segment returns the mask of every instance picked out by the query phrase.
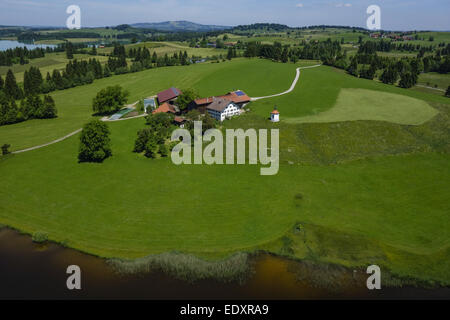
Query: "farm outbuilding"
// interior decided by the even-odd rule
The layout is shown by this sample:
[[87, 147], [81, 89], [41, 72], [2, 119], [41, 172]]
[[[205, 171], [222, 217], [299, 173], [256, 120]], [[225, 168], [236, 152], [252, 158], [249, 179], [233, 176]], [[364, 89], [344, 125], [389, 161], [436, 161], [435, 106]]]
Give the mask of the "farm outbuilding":
[[152, 112], [152, 114], [161, 113], [170, 113], [174, 114], [178, 113], [179, 110], [176, 109], [179, 109], [172, 105], [166, 102], [161, 105], [156, 109]]
[[166, 102], [174, 100], [183, 93], [178, 89], [173, 87], [169, 89], [168, 89], [157, 94], [157, 96], [159, 104], [162, 104]]

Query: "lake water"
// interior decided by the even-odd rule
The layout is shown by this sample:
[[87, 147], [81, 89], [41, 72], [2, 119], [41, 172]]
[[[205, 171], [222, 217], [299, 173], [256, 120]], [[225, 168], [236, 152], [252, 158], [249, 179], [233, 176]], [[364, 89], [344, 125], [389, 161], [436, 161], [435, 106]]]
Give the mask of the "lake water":
[[[192, 284], [177, 280], [159, 272], [136, 276], [122, 276], [115, 273], [104, 260], [53, 244], [43, 245], [34, 244], [29, 237], [4, 228], [0, 233], [0, 299], [170, 299], [331, 299], [387, 299], [410, 298], [435, 298], [448, 299], [450, 295], [450, 288], [430, 290], [411, 288], [385, 288], [379, 291], [369, 291], [365, 286], [366, 275], [361, 272], [355, 274], [350, 270], [334, 274], [333, 278], [337, 286], [333, 288], [324, 288], [316, 285], [312, 279], [319, 276], [316, 271], [299, 263], [264, 254], [253, 259], [255, 273], [244, 285], [234, 284], [225, 284], [212, 280], [202, 281]], [[70, 291], [66, 289], [66, 268], [70, 265], [79, 265], [82, 271], [82, 291]], [[307, 276], [299, 282], [296, 278], [295, 273], [300, 270]]]
[[9, 49], [13, 49], [17, 47], [26, 47], [26, 48], [31, 50], [37, 48], [44, 48], [44, 49], [48, 47], [52, 48], [56, 47], [56, 45], [44, 44], [37, 44], [39, 45], [33, 44], [27, 44], [12, 40], [0, 40], [0, 51], [5, 51]]

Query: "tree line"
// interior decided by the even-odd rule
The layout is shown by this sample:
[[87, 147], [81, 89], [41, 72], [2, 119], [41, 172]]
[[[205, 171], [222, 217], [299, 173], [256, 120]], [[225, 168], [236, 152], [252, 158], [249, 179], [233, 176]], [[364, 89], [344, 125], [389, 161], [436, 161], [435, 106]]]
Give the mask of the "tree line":
[[14, 64], [19, 64], [23, 65], [29, 63], [29, 59], [41, 58], [44, 57], [46, 52], [50, 52], [52, 50], [51, 48], [47, 49], [38, 48], [30, 50], [25, 47], [18, 47], [13, 49], [8, 49], [4, 51], [0, 51], [0, 66], [11, 66]]
[[300, 59], [308, 59], [328, 61], [329, 60], [339, 58], [343, 55], [339, 41], [331, 41], [329, 38], [327, 41], [306, 43], [301, 47], [296, 47], [292, 48], [288, 45], [283, 45], [277, 41], [273, 45], [269, 44], [263, 44], [260, 42], [251, 42], [247, 43], [244, 55], [246, 57], [258, 57], [270, 59], [286, 63], [290, 61], [295, 63]]
[[[0, 51], [0, 66], [11, 66], [14, 64], [18, 64], [23, 65], [28, 64], [31, 59], [41, 58], [45, 57], [46, 54], [56, 52], [62, 52], [66, 51], [68, 59], [73, 59], [73, 55], [76, 53], [87, 53], [87, 52], [82, 49], [87, 48], [87, 44], [82, 43], [76, 44], [70, 42], [66, 42], [53, 47], [29, 49], [25, 47], [17, 47], [13, 49], [8, 49], [4, 51]], [[88, 53], [92, 54], [92, 51]], [[93, 48], [95, 51], [95, 46]], [[94, 53], [96, 54], [96, 50]]]
[[356, 55], [351, 58], [349, 63], [345, 62], [340, 64], [330, 60], [328, 64], [339, 68], [346, 69], [348, 73], [354, 76], [372, 80], [376, 77], [378, 71], [380, 70], [379, 80], [386, 84], [397, 84], [403, 88], [410, 88], [417, 84], [420, 73], [435, 72], [445, 74], [450, 72], [450, 55], [441, 56], [442, 50], [435, 51], [434, 55], [423, 56], [420, 52], [416, 57], [404, 57], [400, 58], [390, 57], [379, 57], [376, 52], [372, 53], [366, 53], [373, 51], [360, 50]]
[[[32, 92], [25, 97], [17, 84], [13, 73], [9, 70], [4, 82], [0, 75], [0, 125], [5, 125], [20, 122], [31, 119], [38, 119], [55, 118], [57, 115], [57, 110], [53, 98], [48, 95], [44, 95], [43, 98]], [[15, 101], [21, 99], [19, 106]]]
[[436, 48], [432, 45], [428, 46], [424, 46], [419, 44], [405, 43], [398, 43], [391, 41], [386, 41], [382, 39], [379, 41], [366, 41], [361, 43], [358, 50], [358, 53], [373, 54], [377, 52], [377, 51], [382, 52], [400, 51], [403, 52], [414, 52], [418, 51], [423, 53], [431, 52]]
[[[361, 42], [358, 51], [353, 57], [349, 58], [345, 50], [343, 50], [339, 41], [328, 39], [326, 41], [302, 42], [300, 46], [293, 47], [276, 42], [272, 45], [258, 42], [250, 42], [246, 44], [244, 56], [249, 57], [259, 57], [286, 63], [290, 61], [296, 63], [299, 59], [320, 60], [325, 64], [346, 70], [350, 74], [354, 76], [372, 80], [379, 74], [379, 80], [386, 84], [397, 84], [403, 88], [410, 88], [417, 84], [419, 74], [423, 72], [438, 72], [444, 74], [450, 72], [450, 44], [440, 45], [436, 48], [431, 46], [409, 45], [400, 45], [382, 40], [378, 42], [372, 41]], [[416, 57], [405, 57], [401, 58], [389, 57], [379, 57], [377, 51], [387, 52], [393, 50], [420, 50]], [[433, 54], [424, 55], [427, 52], [433, 52]]]

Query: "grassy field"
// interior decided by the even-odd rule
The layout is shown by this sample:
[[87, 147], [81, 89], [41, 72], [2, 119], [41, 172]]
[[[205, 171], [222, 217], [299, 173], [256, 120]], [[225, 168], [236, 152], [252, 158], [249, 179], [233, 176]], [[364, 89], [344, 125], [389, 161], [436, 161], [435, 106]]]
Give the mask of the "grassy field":
[[[48, 233], [50, 239], [84, 251], [105, 257], [134, 258], [175, 250], [211, 258], [223, 257], [236, 251], [262, 249], [286, 255], [282, 237], [292, 238], [290, 257], [359, 267], [375, 263], [401, 276], [450, 285], [450, 227], [449, 223], [450, 133], [448, 129], [450, 105], [446, 98], [351, 77], [338, 70], [325, 66], [303, 71], [298, 86], [289, 95], [251, 103], [251, 112], [225, 123], [225, 128], [280, 128], [280, 172], [274, 176], [259, 176], [259, 166], [176, 166], [168, 159], [149, 160], [132, 152], [137, 131], [145, 126], [143, 119], [111, 123], [113, 156], [102, 164], [81, 164], [77, 162], [78, 136], [39, 150], [0, 158], [2, 185], [0, 189], [0, 222], [30, 233], [40, 231]], [[91, 117], [90, 102], [97, 91], [107, 85], [121, 84], [131, 92], [130, 100], [134, 101], [172, 85], [194, 87], [204, 95], [213, 95], [236, 86], [254, 97], [285, 91], [292, 82], [296, 65], [280, 64], [258, 59], [238, 59], [231, 62], [156, 69], [100, 80], [91, 85], [58, 92], [54, 96], [62, 113], [60, 119], [30, 122], [0, 128], [0, 137], [15, 141], [14, 148], [35, 144], [69, 132]], [[396, 121], [354, 121], [314, 123], [281, 122], [273, 125], [267, 118], [274, 104], [278, 105], [282, 119], [293, 119], [342, 109], [347, 101], [360, 100], [365, 96], [380, 99], [371, 103], [385, 114], [383, 120], [394, 117]], [[432, 107], [440, 112], [433, 116], [425, 113]], [[367, 108], [362, 102], [364, 114], [378, 115]], [[294, 232], [294, 225], [300, 225], [302, 232]], [[355, 111], [341, 113], [353, 118]]]
[[[0, 192], [0, 221], [31, 233], [37, 231], [47, 232], [52, 239], [100, 256], [133, 258], [173, 250], [210, 255], [239, 250], [249, 250], [271, 244], [291, 230], [296, 222], [304, 222], [310, 245], [323, 260], [342, 260], [349, 264], [361, 261], [350, 258], [353, 252], [360, 260], [383, 262], [395, 271], [424, 278], [433, 278], [445, 281], [449, 279], [447, 260], [432, 259], [435, 267], [429, 271], [426, 264], [417, 270], [417, 266], [408, 267], [407, 260], [414, 256], [431, 258], [449, 249], [448, 203], [446, 196], [450, 191], [447, 181], [450, 177], [449, 155], [426, 154], [368, 159], [336, 166], [308, 166], [282, 165], [277, 176], [261, 177], [256, 166], [175, 166], [168, 160], [151, 161], [131, 152], [136, 131], [145, 125], [142, 119], [110, 124], [114, 156], [103, 164], [78, 164], [76, 159], [78, 139], [74, 137], [48, 148], [1, 159], [2, 184], [4, 188]], [[345, 246], [326, 246], [326, 241], [338, 237], [345, 241], [345, 235], [349, 235]], [[296, 244], [297, 257], [307, 257], [308, 251], [299, 240]], [[391, 251], [403, 257], [396, 265], [389, 263], [394, 256], [386, 256]], [[367, 259], [375, 250], [386, 254]], [[374, 243], [378, 245], [365, 252], [362, 247]]]
[[428, 73], [423, 73], [419, 75], [418, 84], [431, 87], [440, 89], [445, 90], [450, 86], [450, 74]]
[[[144, 43], [131, 44], [125, 45], [126, 49], [144, 47], [148, 48], [152, 52], [150, 53], [156, 52], [158, 56], [164, 56], [165, 54], [172, 55], [175, 53], [183, 52], [186, 51], [189, 56], [202, 56], [200, 57], [217, 56], [222, 55], [226, 58], [227, 51], [226, 49], [206, 48], [193, 48], [189, 47], [187, 43], [177, 42], [142, 42]], [[98, 52], [104, 54], [108, 54], [112, 52], [113, 48], [111, 47], [97, 49]]]
[[[413, 90], [408, 90], [374, 81], [356, 78], [347, 74], [341, 70], [334, 69], [326, 66], [322, 66], [317, 68], [302, 70], [299, 81], [293, 92], [283, 96], [264, 100], [260, 100], [252, 103], [251, 108], [258, 114], [265, 117], [269, 116], [275, 104], [281, 113], [281, 119], [295, 119], [310, 115], [317, 115], [332, 108], [335, 104], [338, 98], [339, 94], [343, 88], [358, 88], [380, 92], [385, 92], [422, 100], [429, 102], [433, 102], [448, 103], [447, 98], [435, 95], [431, 95]], [[393, 105], [393, 103], [388, 101], [389, 105]]]
[[336, 122], [362, 120], [368, 120], [385, 121], [402, 124], [418, 125], [427, 122], [439, 112], [434, 109], [424, 101], [402, 95], [363, 89], [350, 89], [342, 89], [337, 98], [336, 104], [330, 110], [314, 115], [297, 118], [288, 119], [288, 121], [300, 122], [304, 123], [308, 122], [312, 123], [323, 122]]
[[[234, 88], [239, 88], [246, 91], [250, 96], [258, 96], [277, 93], [286, 90], [294, 79], [296, 66], [292, 64], [275, 64], [269, 61], [257, 59], [248, 60], [244, 59], [237, 59], [230, 62], [201, 64], [182, 67], [171, 67], [151, 69], [141, 72], [97, 80], [91, 85], [55, 92], [51, 94], [55, 100], [58, 111], [58, 118], [46, 120], [33, 120], [21, 123], [0, 127], [0, 143], [7, 143], [12, 145], [11, 150], [19, 150], [49, 142], [66, 135], [82, 127], [82, 125], [92, 117], [92, 100], [100, 89], [113, 85], [121, 85], [130, 92], [129, 103], [153, 95], [172, 86], [183, 88], [192, 87], [199, 90], [200, 94], [207, 96], [226, 93]], [[302, 62], [297, 65], [307, 65], [313, 62]], [[259, 82], [258, 79], [267, 79], [263, 82]]]

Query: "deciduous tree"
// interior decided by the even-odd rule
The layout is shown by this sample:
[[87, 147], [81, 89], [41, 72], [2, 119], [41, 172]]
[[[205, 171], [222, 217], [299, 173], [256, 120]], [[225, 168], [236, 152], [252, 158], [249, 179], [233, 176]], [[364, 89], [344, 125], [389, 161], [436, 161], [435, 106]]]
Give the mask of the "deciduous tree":
[[179, 106], [180, 110], [186, 110], [189, 106], [195, 99], [199, 98], [199, 96], [198, 92], [193, 89], [189, 88], [182, 90], [182, 94], [177, 98], [177, 105]]
[[110, 86], [106, 88], [101, 90], [93, 100], [93, 109], [94, 113], [101, 114], [107, 114], [115, 112], [125, 105], [124, 104], [128, 101], [129, 91], [123, 90], [122, 86], [117, 85], [115, 86]]
[[108, 127], [105, 123], [101, 121], [96, 119], [86, 124], [83, 128], [80, 139], [80, 144], [78, 158], [79, 162], [103, 162], [104, 160], [112, 155], [110, 144], [110, 132]]

